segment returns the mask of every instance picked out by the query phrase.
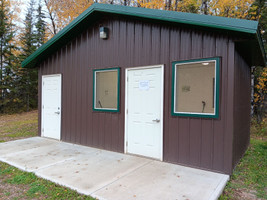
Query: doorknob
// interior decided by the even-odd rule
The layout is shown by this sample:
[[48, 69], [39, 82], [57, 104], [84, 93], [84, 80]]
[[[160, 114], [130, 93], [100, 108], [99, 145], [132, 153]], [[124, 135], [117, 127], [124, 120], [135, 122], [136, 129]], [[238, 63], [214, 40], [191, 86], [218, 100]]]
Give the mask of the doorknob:
[[160, 122], [160, 119], [156, 119], [151, 121], [158, 123]]
[[61, 113], [59, 111], [54, 113], [57, 114], [59, 115]]

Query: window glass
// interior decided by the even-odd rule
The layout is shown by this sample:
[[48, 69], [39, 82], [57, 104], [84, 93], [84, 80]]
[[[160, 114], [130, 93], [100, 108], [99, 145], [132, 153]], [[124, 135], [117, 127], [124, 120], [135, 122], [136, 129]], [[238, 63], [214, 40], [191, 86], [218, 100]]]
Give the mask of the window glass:
[[175, 64], [174, 67], [175, 78], [174, 83], [174, 113], [187, 114], [216, 115], [216, 91], [216, 60], [206, 60], [204, 61], [193, 62], [189, 62], [184, 63], [180, 62]]
[[103, 70], [99, 71], [95, 70], [94, 75], [95, 84], [94, 85], [94, 93], [95, 91], [94, 98], [94, 109], [103, 110], [118, 110], [118, 80], [119, 76], [118, 69], [114, 69], [116, 70]]

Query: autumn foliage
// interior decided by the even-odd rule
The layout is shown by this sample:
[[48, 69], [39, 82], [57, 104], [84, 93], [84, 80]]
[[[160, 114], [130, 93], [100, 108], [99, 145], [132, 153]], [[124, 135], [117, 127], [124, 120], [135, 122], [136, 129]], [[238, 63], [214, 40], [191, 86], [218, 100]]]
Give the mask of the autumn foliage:
[[93, 4], [93, 0], [44, 0], [44, 2], [47, 8], [51, 22], [51, 25], [50, 30], [53, 35], [57, 34], [56, 33], [67, 25], [74, 19], [87, 9], [87, 8]]
[[263, 68], [258, 68], [260, 67], [256, 68], [256, 73], [255, 73], [257, 78], [256, 80], [254, 97], [255, 113], [257, 117], [257, 121], [260, 123], [261, 122], [263, 117], [264, 117], [265, 107], [266, 106], [265, 103], [267, 95], [267, 67]]

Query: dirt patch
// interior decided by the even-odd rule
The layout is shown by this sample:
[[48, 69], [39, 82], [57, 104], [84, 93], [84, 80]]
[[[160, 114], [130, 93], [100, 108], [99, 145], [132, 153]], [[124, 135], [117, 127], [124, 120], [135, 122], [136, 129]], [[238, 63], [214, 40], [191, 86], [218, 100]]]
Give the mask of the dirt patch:
[[256, 195], [255, 196], [256, 192], [257, 191], [251, 190], [247, 191], [245, 190], [241, 190], [239, 191], [240, 193], [241, 199], [248, 200], [260, 200], [262, 199], [258, 199]]
[[233, 194], [232, 197], [233, 199], [231, 200], [264, 200], [260, 198], [257, 198], [256, 193], [256, 191], [255, 190], [239, 189], [235, 189]]
[[26, 200], [25, 196], [29, 188], [23, 185], [15, 185], [4, 183], [0, 180], [0, 199], [11, 200], [15, 199]]

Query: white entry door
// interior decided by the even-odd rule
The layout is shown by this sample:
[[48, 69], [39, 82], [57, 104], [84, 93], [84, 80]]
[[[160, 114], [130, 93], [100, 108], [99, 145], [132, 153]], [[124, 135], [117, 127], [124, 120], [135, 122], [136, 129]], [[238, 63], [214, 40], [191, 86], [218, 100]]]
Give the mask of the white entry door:
[[157, 159], [162, 160], [163, 156], [163, 76], [164, 71], [163, 64], [159, 66], [151, 66], [139, 68], [126, 69], [126, 111], [125, 140], [126, 153], [136, 154]]
[[55, 139], [60, 140], [61, 130], [61, 77], [60, 73], [55, 75], [51, 75], [45, 76], [42, 77], [42, 136]]

